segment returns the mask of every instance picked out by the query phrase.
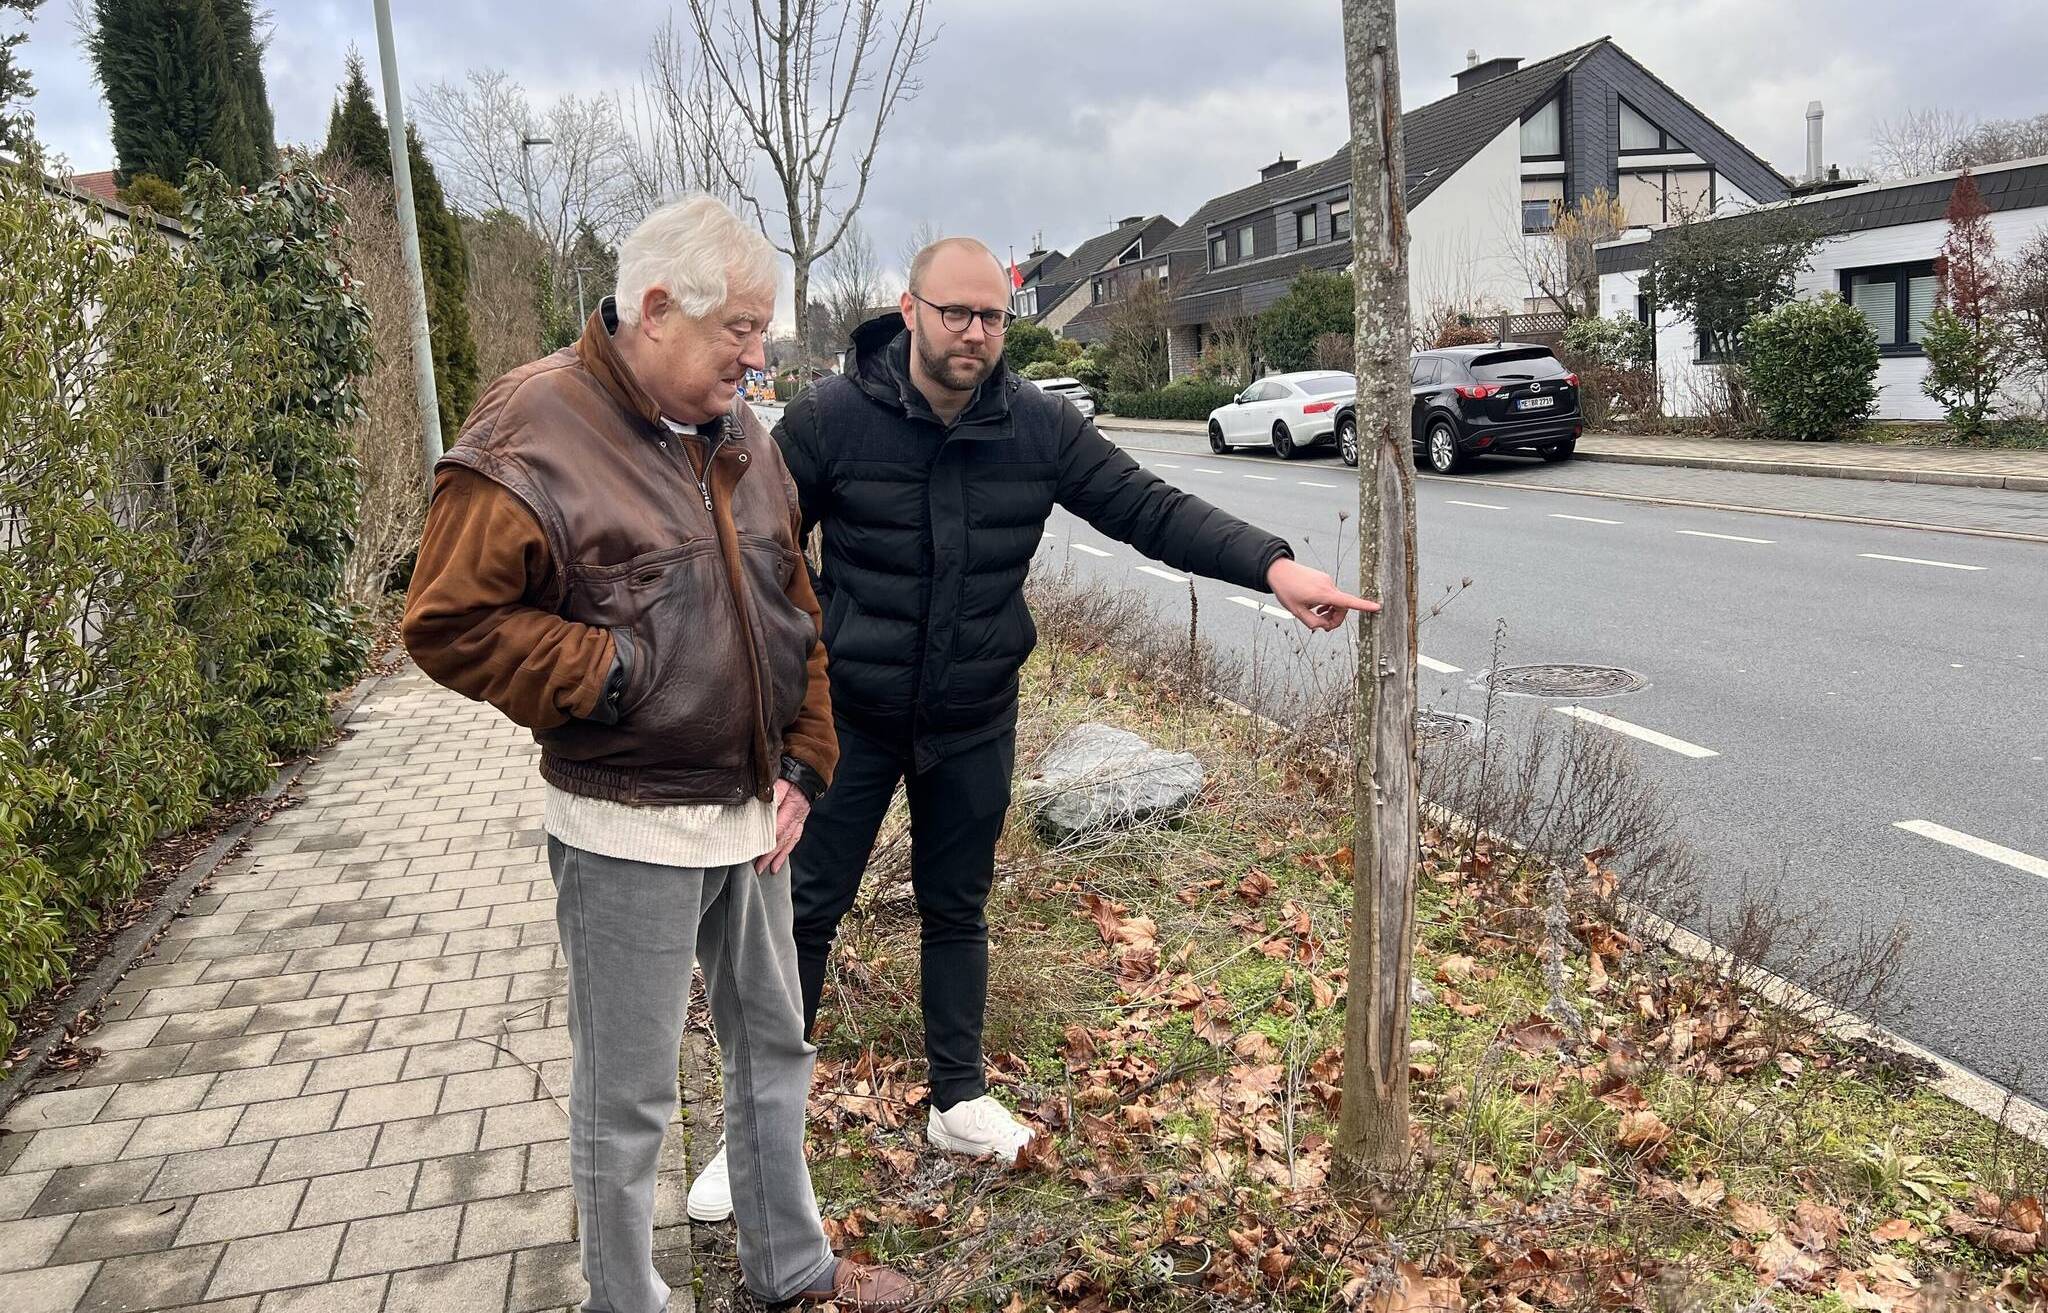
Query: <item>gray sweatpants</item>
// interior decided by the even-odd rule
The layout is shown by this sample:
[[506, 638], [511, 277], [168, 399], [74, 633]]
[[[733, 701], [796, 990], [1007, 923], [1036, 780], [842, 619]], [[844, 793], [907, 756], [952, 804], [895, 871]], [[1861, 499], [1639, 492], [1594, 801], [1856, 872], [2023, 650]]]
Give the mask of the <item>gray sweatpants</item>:
[[827, 1283], [835, 1259], [824, 1236], [804, 1154], [804, 1120], [815, 1049], [805, 1041], [787, 872], [756, 876], [750, 863], [708, 870], [662, 866], [592, 854], [550, 838], [548, 848], [557, 896], [557, 918], [568, 967], [572, 1058], [570, 1158], [580, 1223], [583, 1269], [591, 1289], [584, 1313], [653, 1313], [666, 1308], [669, 1291], [652, 1264], [652, 1224], [658, 1154], [678, 1097], [678, 1061], [694, 956], [703, 964], [723, 1068], [724, 1116], [741, 1270], [752, 1293], [773, 1303]]

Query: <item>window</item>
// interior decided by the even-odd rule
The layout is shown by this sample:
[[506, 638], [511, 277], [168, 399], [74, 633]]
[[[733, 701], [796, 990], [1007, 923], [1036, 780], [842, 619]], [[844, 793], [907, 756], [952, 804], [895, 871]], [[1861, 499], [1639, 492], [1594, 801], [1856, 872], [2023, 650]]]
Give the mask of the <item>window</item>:
[[1011, 298], [1013, 313], [1022, 316], [1031, 316], [1037, 313], [1037, 287], [1033, 286], [1014, 291]]
[[1160, 263], [1154, 267], [1154, 275], [1158, 281], [1163, 283], [1167, 281], [1169, 276], [1169, 265], [1166, 263]]
[[1228, 244], [1226, 236], [1218, 234], [1211, 237], [1209, 245], [1209, 264], [1212, 269], [1221, 267], [1228, 263]]
[[1628, 225], [1632, 227], [1671, 222], [1711, 214], [1715, 201], [1715, 177], [1712, 169], [1675, 169], [1663, 170], [1625, 171], [1619, 177], [1618, 199], [1623, 207]]
[[1347, 238], [1351, 235], [1351, 202], [1347, 198], [1330, 203], [1331, 233], [1333, 240]]
[[1303, 380], [1299, 385], [1301, 391], [1306, 395], [1319, 397], [1340, 395], [1356, 391], [1356, 380], [1351, 374], [1340, 372]]
[[1524, 159], [1557, 158], [1562, 156], [1561, 133], [1561, 104], [1559, 99], [1553, 98], [1521, 121], [1521, 155]]
[[1236, 257], [1240, 260], [1252, 259], [1254, 253], [1255, 228], [1251, 225], [1243, 225], [1237, 231]]
[[1134, 242], [1121, 253], [1116, 263], [1120, 264], [1127, 264], [1142, 258], [1142, 240]]
[[1621, 152], [1681, 151], [1685, 148], [1625, 101], [1619, 101], [1619, 148]]
[[1092, 280], [1092, 303], [1101, 304], [1106, 300], [1106, 283], [1104, 279], [1098, 277]]
[[1313, 245], [1316, 241], [1318, 232], [1316, 211], [1312, 208], [1296, 212], [1297, 246]]
[[1438, 375], [1438, 363], [1436, 359], [1427, 357], [1419, 357], [1411, 360], [1411, 383], [1416, 386], [1426, 386], [1435, 382]]
[[1563, 180], [1559, 178], [1523, 179], [1522, 186], [1522, 232], [1527, 233], [1545, 233], [1554, 229], [1556, 217], [1564, 206]]
[[1920, 354], [1925, 320], [1935, 309], [1938, 281], [1931, 261], [1842, 271], [1842, 295], [1869, 320], [1882, 354]]
[[1712, 345], [1703, 330], [1695, 329], [1696, 363], [1726, 363], [1730, 357]]

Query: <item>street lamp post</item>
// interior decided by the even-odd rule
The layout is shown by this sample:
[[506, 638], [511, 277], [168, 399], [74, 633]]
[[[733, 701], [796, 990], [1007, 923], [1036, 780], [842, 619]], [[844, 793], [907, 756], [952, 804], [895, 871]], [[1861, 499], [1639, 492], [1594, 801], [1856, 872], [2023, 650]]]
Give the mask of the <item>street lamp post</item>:
[[395, 202], [405, 266], [412, 295], [414, 373], [420, 413], [424, 477], [431, 494], [434, 469], [443, 451], [426, 294], [420, 256], [417, 223], [405, 130], [405, 123], [388, 0], [373, 0], [392, 161]]

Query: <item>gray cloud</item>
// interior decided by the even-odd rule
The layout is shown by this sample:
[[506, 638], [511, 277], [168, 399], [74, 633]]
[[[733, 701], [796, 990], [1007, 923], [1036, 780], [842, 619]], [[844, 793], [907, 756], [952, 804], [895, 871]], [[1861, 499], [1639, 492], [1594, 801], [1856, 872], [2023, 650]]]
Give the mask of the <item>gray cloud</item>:
[[[1326, 0], [942, 0], [935, 8], [945, 27], [923, 72], [923, 93], [901, 113], [884, 146], [862, 218], [886, 260], [920, 219], [981, 236], [999, 251], [1027, 249], [1035, 232], [1066, 250], [1123, 215], [1160, 212], [1181, 220], [1207, 197], [1255, 181], [1256, 169], [1282, 152], [1309, 161], [1336, 150], [1346, 138], [1339, 5]], [[2048, 46], [2037, 0], [1955, 0], [1947, 5], [1853, 0], [1656, 0], [1487, 0], [1456, 4], [1410, 1], [1402, 12], [1402, 96], [1411, 107], [1447, 94], [1467, 48], [1537, 59], [1606, 33], [1719, 123], [1778, 166], [1796, 169], [1802, 160], [1804, 105], [1818, 97], [1829, 107], [1829, 157], [1850, 166], [1864, 157], [1875, 121], [1907, 107], [1938, 104], [1985, 118], [2048, 110], [2037, 84]], [[648, 39], [669, 8], [658, 0], [579, 5], [535, 0], [395, 0], [406, 90], [483, 65], [503, 66], [536, 95], [622, 90], [635, 82]], [[276, 0], [266, 69], [281, 139], [318, 142], [348, 43], [376, 51], [369, 5], [359, 0]], [[111, 165], [106, 119], [65, 0], [52, 0], [34, 23], [23, 53], [37, 80], [40, 134], [82, 171]]]

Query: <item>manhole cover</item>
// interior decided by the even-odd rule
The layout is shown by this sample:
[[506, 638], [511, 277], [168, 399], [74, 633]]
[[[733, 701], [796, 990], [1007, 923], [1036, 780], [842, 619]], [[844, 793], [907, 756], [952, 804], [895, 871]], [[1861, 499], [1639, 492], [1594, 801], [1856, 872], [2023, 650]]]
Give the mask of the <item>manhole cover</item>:
[[1417, 712], [1416, 725], [1418, 737], [1422, 742], [1480, 738], [1484, 723], [1474, 716], [1424, 709]]
[[1508, 694], [1538, 697], [1576, 699], [1606, 697], [1632, 693], [1647, 687], [1648, 681], [1636, 673], [1617, 667], [1568, 664], [1539, 664], [1508, 667], [1481, 676], [1478, 683]]

